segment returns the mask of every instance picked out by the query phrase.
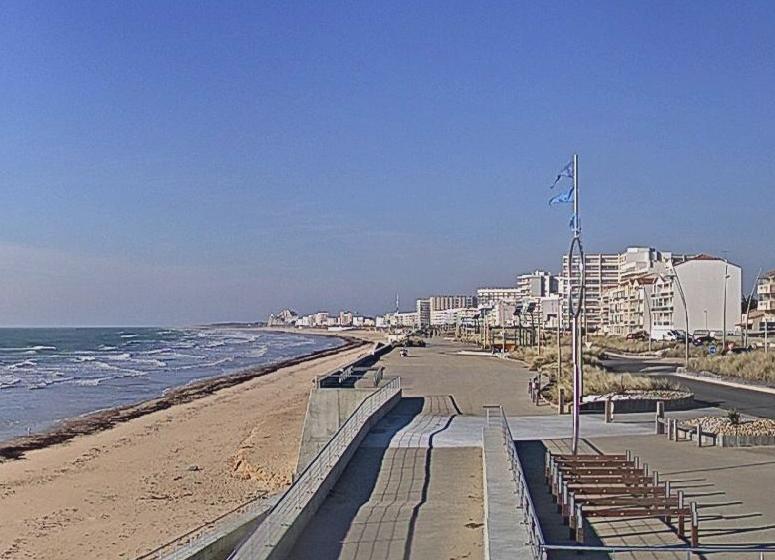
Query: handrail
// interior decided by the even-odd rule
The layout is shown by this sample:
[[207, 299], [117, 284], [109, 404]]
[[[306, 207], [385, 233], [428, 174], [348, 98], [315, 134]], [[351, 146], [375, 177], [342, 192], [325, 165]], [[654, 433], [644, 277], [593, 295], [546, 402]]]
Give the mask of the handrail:
[[305, 507], [314, 495], [322, 481], [326, 479], [373, 413], [400, 391], [400, 377], [394, 377], [367, 397], [361, 403], [320, 450], [269, 512], [264, 521], [229, 558], [252, 558], [259, 557], [274, 546], [287, 528], [290, 521], [282, 516], [287, 514], [295, 518], [298, 512]]
[[546, 544], [537, 513], [537, 510], [532, 500], [522, 465], [517, 453], [512, 434], [502, 406], [485, 406], [487, 425], [492, 426], [495, 422], [499, 422], [509, 459], [510, 465], [521, 507], [523, 511], [523, 519], [528, 536], [528, 542], [530, 546], [535, 560], [545, 560], [547, 556], [545, 550]]
[[677, 553], [686, 553], [688, 560], [695, 554], [706, 554], [728, 552], [733, 552], [740, 555], [757, 554], [760, 559], [764, 559], [764, 553], [775, 553], [775, 547], [771, 546], [742, 545], [736, 546], [710, 546], [690, 547], [669, 545], [665, 546], [647, 545], [622, 545], [604, 546], [582, 545], [553, 545], [545, 544], [541, 547], [543, 551], [575, 551], [580, 553], [587, 552], [606, 552], [611, 554], [639, 552], [662, 553], [675, 555]]

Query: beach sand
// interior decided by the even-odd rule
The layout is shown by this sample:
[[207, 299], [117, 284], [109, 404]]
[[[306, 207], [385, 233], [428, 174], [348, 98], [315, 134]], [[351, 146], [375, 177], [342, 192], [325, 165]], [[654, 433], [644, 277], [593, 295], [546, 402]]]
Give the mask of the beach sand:
[[0, 462], [0, 559], [56, 559], [135, 558], [254, 497], [275, 493], [288, 485], [296, 463], [302, 423], [313, 378], [330, 371], [372, 350], [370, 344], [282, 369], [198, 399], [121, 423], [107, 430], [74, 438], [68, 442], [25, 453], [22, 459]]

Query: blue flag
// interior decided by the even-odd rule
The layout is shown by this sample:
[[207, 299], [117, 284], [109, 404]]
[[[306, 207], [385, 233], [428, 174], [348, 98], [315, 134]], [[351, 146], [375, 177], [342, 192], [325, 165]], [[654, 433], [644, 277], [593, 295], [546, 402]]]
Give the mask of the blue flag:
[[556, 195], [549, 199], [549, 206], [562, 203], [569, 203], [573, 201], [574, 189], [572, 186], [566, 193]]
[[557, 176], [554, 182], [549, 188], [554, 188], [559, 181], [564, 177], [573, 178], [573, 163], [572, 161], [567, 164], [563, 168]]

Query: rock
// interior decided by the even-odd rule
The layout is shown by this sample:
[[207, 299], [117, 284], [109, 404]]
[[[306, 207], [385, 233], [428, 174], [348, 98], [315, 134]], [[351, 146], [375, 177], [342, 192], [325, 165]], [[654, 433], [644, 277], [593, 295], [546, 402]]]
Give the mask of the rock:
[[195, 471], [200, 471], [201, 469], [198, 465], [194, 464], [187, 466], [187, 470], [190, 471], [194, 472]]

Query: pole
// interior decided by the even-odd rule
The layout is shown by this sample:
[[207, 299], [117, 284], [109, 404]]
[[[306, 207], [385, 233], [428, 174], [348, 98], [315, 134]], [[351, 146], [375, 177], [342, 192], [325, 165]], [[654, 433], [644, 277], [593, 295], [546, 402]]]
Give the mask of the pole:
[[[572, 341], [573, 379], [573, 429], [572, 452], [575, 456], [578, 452], [580, 425], [580, 407], [582, 396], [580, 328], [579, 327], [579, 318], [583, 300], [583, 274], [584, 268], [583, 251], [579, 250], [579, 300], [577, 309], [573, 311], [572, 281], [569, 293], [569, 312], [573, 316]], [[578, 243], [580, 248], [579, 189], [578, 154], [573, 154], [573, 190], [574, 194], [573, 201], [574, 206], [573, 225], [573, 244]], [[569, 265], [572, 271], [573, 258], [572, 249], [569, 258]]]
[[557, 335], [557, 381], [558, 387], [561, 387], [562, 371], [561, 344], [562, 316], [562, 306], [561, 302], [558, 302], [558, 312]]
[[744, 332], [743, 345], [747, 347], [748, 345], [748, 326], [749, 318], [751, 303], [754, 293], [757, 287], [760, 275], [761, 275], [762, 269], [760, 268], [757, 273], [755, 280], [753, 284], [752, 289], [747, 302], [746, 313], [746, 318], [744, 328]]
[[685, 335], [685, 367], [689, 368], [688, 367], [689, 357], [689, 326], [688, 309], [685, 296], [677, 271], [673, 270], [673, 277], [679, 290], [680, 295], [684, 309], [685, 321], [685, 326], [686, 330]]
[[728, 262], [725, 257], [724, 287], [723, 307], [722, 346], [722, 352], [726, 352], [726, 335], [727, 327], [726, 329], [727, 306], [727, 287], [729, 275], [728, 274]]
[[650, 296], [645, 286], [643, 288], [644, 300], [645, 306], [648, 312], [649, 316], [649, 327], [647, 332], [648, 334], [648, 351], [651, 352], [652, 348], [652, 335], [651, 337], [652, 329], [652, 313], [650, 304], [649, 299]]

